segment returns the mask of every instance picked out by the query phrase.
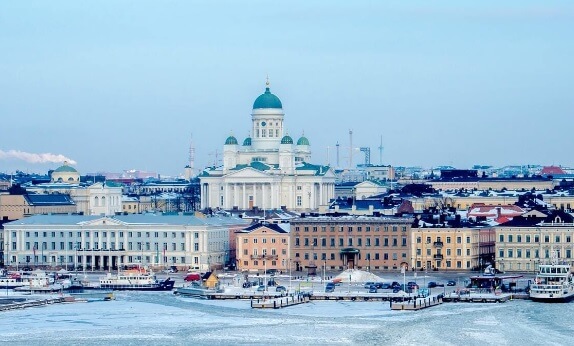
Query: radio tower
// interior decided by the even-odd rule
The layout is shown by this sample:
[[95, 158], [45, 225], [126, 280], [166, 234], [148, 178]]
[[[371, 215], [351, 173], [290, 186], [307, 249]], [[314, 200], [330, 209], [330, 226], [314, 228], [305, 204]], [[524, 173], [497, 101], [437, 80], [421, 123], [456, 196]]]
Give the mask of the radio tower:
[[194, 169], [195, 153], [195, 149], [193, 145], [193, 144], [192, 134], [190, 138], [189, 155], [189, 163], [185, 168], [184, 178], [189, 181], [194, 177]]
[[189, 157], [189, 168], [190, 166], [192, 173], [194, 170], [195, 153], [195, 149], [193, 145], [193, 135], [191, 134], [190, 138]]

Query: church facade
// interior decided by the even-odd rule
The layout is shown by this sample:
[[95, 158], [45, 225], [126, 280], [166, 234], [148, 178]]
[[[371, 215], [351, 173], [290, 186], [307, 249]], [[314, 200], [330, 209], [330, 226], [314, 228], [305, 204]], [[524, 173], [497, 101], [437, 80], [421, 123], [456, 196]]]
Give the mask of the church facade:
[[318, 209], [320, 205], [325, 205], [334, 197], [335, 175], [330, 166], [311, 164], [311, 152], [309, 140], [303, 135], [295, 142], [285, 129], [283, 108], [280, 99], [270, 91], [268, 82], [265, 92], [255, 100], [251, 117], [251, 136], [244, 139], [241, 145], [232, 134], [225, 140], [222, 166], [206, 168], [199, 176], [201, 185], [201, 208], [219, 208], [229, 210], [269, 209], [310, 210]]

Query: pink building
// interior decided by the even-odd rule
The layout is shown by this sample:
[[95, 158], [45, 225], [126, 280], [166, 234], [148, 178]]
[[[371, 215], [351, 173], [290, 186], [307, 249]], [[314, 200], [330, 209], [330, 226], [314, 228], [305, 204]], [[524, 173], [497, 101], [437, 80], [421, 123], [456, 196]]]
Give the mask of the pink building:
[[263, 271], [272, 269], [286, 272], [289, 268], [289, 223], [275, 224], [258, 223], [236, 232], [236, 245], [237, 269], [240, 271]]

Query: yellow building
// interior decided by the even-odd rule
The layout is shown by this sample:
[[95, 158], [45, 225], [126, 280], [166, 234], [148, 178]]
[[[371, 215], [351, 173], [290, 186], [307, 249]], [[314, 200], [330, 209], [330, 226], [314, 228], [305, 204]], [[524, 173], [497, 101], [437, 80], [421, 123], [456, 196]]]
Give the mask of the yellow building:
[[526, 215], [516, 217], [512, 220], [496, 227], [496, 267], [503, 271], [536, 271], [540, 262], [549, 261], [552, 250], [556, 251], [559, 259], [574, 265], [573, 255], [574, 251], [573, 235], [574, 229], [574, 218], [568, 213], [558, 210], [547, 216]]
[[427, 228], [413, 228], [411, 237], [412, 241], [411, 266], [417, 270], [424, 270], [428, 271], [437, 270], [473, 270], [484, 266], [488, 263], [492, 263], [494, 251], [494, 230], [491, 228], [465, 227], [455, 228], [429, 227]]

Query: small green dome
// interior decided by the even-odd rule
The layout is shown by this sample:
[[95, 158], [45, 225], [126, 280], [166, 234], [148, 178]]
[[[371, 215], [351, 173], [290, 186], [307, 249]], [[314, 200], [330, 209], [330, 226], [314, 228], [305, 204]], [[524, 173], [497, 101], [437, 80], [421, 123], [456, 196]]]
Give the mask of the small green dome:
[[238, 143], [237, 139], [232, 135], [231, 135], [226, 139], [225, 144], [226, 145], [237, 145]]
[[289, 135], [285, 135], [281, 140], [281, 144], [293, 144], [293, 140]]
[[267, 87], [265, 91], [265, 93], [261, 94], [255, 101], [253, 105], [253, 109], [258, 109], [271, 108], [282, 109], [282, 104], [279, 98], [275, 95], [271, 93], [269, 87]]
[[302, 137], [298, 139], [297, 144], [298, 145], [304, 145], [309, 146], [310, 144], [308, 139], [304, 136], [302, 136]]
[[252, 145], [252, 141], [251, 137], [247, 137], [243, 142], [243, 146], [250, 146]]
[[67, 162], [64, 162], [64, 165], [61, 166], [54, 170], [54, 172], [77, 172], [77, 170], [67, 164]]

